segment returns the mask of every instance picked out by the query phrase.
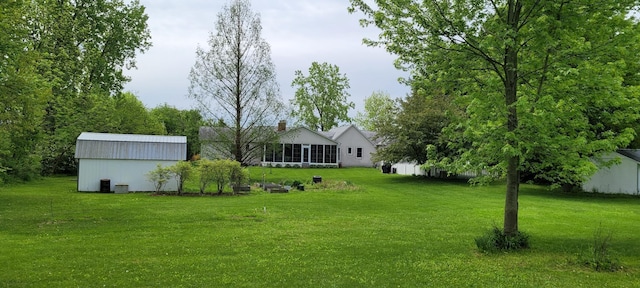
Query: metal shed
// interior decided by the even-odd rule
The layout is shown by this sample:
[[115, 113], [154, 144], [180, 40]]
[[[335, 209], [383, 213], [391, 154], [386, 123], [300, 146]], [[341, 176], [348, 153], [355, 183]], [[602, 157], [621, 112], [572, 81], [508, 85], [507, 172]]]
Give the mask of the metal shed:
[[[169, 136], [122, 134], [96, 133], [84, 132], [77, 138], [75, 156], [78, 161], [78, 191], [100, 191], [100, 186], [109, 180], [109, 190], [113, 192], [116, 185], [128, 185], [128, 191], [154, 191], [154, 185], [147, 180], [146, 174], [156, 168], [157, 164], [164, 166], [170, 166], [186, 158], [187, 145], [186, 136]], [[164, 190], [173, 191], [177, 189], [176, 181], [169, 181]]]
[[609, 161], [617, 158], [620, 162], [609, 167], [600, 167], [598, 171], [588, 180], [582, 184], [583, 190], [587, 192], [594, 192], [618, 194], [640, 195], [640, 150], [636, 149], [620, 149], [613, 153], [610, 153], [601, 157], [605, 161]]

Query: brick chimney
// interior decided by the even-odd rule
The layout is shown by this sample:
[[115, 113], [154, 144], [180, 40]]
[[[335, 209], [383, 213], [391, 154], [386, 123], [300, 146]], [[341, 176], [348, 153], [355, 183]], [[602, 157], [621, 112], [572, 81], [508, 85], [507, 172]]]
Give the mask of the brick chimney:
[[277, 131], [286, 131], [286, 120], [281, 120], [280, 122], [279, 120]]

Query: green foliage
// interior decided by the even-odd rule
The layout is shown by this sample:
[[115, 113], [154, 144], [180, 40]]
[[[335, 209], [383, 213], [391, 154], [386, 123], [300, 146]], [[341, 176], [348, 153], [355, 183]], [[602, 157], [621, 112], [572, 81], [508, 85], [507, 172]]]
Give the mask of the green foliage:
[[354, 121], [361, 129], [378, 132], [387, 130], [389, 126], [393, 123], [399, 110], [396, 103], [387, 92], [380, 91], [376, 91], [364, 100], [364, 112], [358, 111], [354, 120]]
[[351, 120], [348, 114], [349, 109], [356, 107], [353, 102], [348, 101], [350, 94], [346, 91], [350, 88], [348, 79], [345, 74], [340, 74], [338, 66], [326, 63], [321, 63], [313, 62], [308, 70], [309, 74], [306, 76], [299, 70], [295, 71], [295, 77], [290, 86], [297, 87], [294, 98], [291, 101], [291, 105], [295, 107], [291, 115], [298, 118], [302, 123], [313, 130], [326, 131], [338, 125], [339, 121], [350, 122]]
[[374, 157], [374, 161], [398, 162], [403, 161], [414, 161], [421, 165], [429, 161], [428, 148], [432, 147], [432, 151], [436, 151], [443, 155], [447, 150], [447, 144], [445, 139], [441, 138], [441, 130], [451, 122], [452, 114], [455, 110], [451, 101], [447, 96], [439, 95], [426, 95], [424, 90], [415, 87], [413, 94], [399, 101], [399, 108], [396, 116], [388, 121], [387, 125], [379, 126], [378, 137], [389, 145], [379, 148]]
[[205, 159], [198, 161], [198, 169], [200, 173], [200, 193], [203, 194], [209, 184], [216, 183], [216, 192], [221, 195], [224, 191], [224, 188], [228, 185], [235, 186], [239, 186], [245, 183], [248, 179], [248, 171], [242, 167], [240, 163], [236, 161], [227, 159], [221, 160], [210, 160]]
[[260, 15], [252, 11], [250, 0], [231, 0], [217, 16], [216, 31], [210, 34], [207, 50], [199, 47], [196, 51], [196, 62], [189, 73], [189, 97], [197, 101], [204, 117], [224, 125], [210, 124], [211, 128], [225, 127], [225, 129], [217, 129], [214, 139], [209, 139], [216, 150], [226, 156], [233, 157], [236, 161], [246, 164], [260, 154], [263, 146], [254, 143], [267, 143], [274, 137], [273, 133], [268, 133], [264, 127], [272, 126], [280, 119], [284, 110], [276, 78], [275, 67], [272, 62], [269, 44], [261, 36]]
[[204, 194], [208, 186], [215, 180], [214, 167], [214, 162], [210, 160], [206, 159], [201, 160], [197, 161], [196, 166], [198, 170], [199, 174], [199, 190], [200, 194]]
[[174, 178], [177, 182], [177, 194], [182, 195], [185, 182], [190, 179], [193, 173], [193, 168], [191, 163], [187, 161], [180, 161], [175, 164], [169, 167], [169, 171]]
[[[114, 120], [113, 127], [116, 129], [112, 132], [124, 134], [136, 134], [159, 135], [167, 134], [165, 128], [162, 124], [159, 119], [155, 118], [139, 99], [133, 94], [129, 92], [125, 93], [119, 94], [113, 98], [115, 109], [112, 113], [114, 113]], [[99, 109], [103, 107], [95, 107]]]
[[39, 176], [40, 168], [37, 146], [42, 136], [40, 127], [45, 105], [50, 96], [50, 87], [39, 73], [39, 69], [43, 66], [42, 54], [35, 50], [29, 41], [30, 29], [29, 19], [24, 15], [29, 13], [30, 7], [28, 1], [1, 1], [0, 6], [0, 128], [0, 182], [8, 182], [29, 180]]
[[[46, 135], [41, 144], [42, 168], [45, 175], [62, 173], [67, 174], [74, 174], [77, 168], [74, 157], [75, 143], [79, 134], [86, 131], [93, 132], [131, 134], [146, 134], [161, 135], [166, 134], [164, 128], [159, 120], [152, 116], [145, 106], [134, 94], [124, 93], [113, 97], [96, 94], [85, 95], [71, 100], [66, 108], [57, 112], [55, 133]], [[69, 109], [72, 105], [75, 109]]]
[[511, 251], [525, 249], [529, 248], [529, 237], [526, 233], [519, 231], [512, 235], [508, 235], [501, 229], [495, 226], [480, 237], [475, 238], [476, 245], [479, 250], [486, 253], [492, 253], [500, 251]]
[[156, 193], [160, 193], [164, 191], [164, 187], [171, 178], [173, 173], [171, 167], [164, 167], [158, 163], [156, 169], [149, 171], [146, 176], [149, 181], [153, 183], [154, 187]]
[[200, 154], [201, 145], [199, 137], [199, 131], [200, 127], [205, 125], [205, 121], [203, 120], [202, 116], [198, 110], [180, 110], [174, 107], [165, 104], [153, 108], [150, 112], [151, 116], [160, 121], [163, 125], [168, 135], [181, 136], [187, 136], [187, 159], [190, 159], [194, 156]]
[[381, 0], [372, 5], [362, 0], [351, 0], [351, 11], [360, 10], [368, 17], [360, 22], [364, 25], [374, 25], [382, 30], [379, 40], [365, 40], [369, 45], [382, 46], [398, 57], [397, 66], [412, 72], [412, 77], [442, 91], [464, 107], [465, 117], [447, 127], [449, 147], [456, 157], [441, 157], [434, 160], [454, 173], [485, 170], [490, 177], [506, 178], [505, 229], [508, 233], [517, 232], [519, 179], [521, 171], [527, 171], [546, 181], [562, 184], [576, 184], [597, 170], [591, 159], [628, 145], [635, 135], [632, 127], [637, 124], [640, 94], [637, 71], [640, 53], [631, 52], [640, 50], [638, 23], [632, 16], [639, 6], [638, 1], [584, 1], [579, 4], [551, 1], [429, 1]]
[[614, 272], [622, 268], [619, 262], [614, 256], [615, 253], [611, 250], [612, 243], [612, 232], [606, 233], [603, 231], [602, 227], [599, 227], [594, 234], [592, 242], [588, 250], [580, 255], [578, 259], [579, 263], [596, 271], [610, 272]]
[[44, 57], [39, 72], [51, 86], [52, 98], [46, 103], [45, 114], [42, 121], [45, 136], [38, 146], [42, 161], [42, 169], [44, 174], [76, 172], [75, 162], [73, 158], [75, 139], [82, 131], [97, 132], [114, 132], [140, 130], [159, 133], [158, 124], [147, 121], [140, 121], [145, 127], [137, 126], [132, 128], [129, 123], [141, 124], [138, 119], [144, 118], [147, 113], [126, 115], [129, 113], [142, 112], [132, 96], [121, 95], [124, 84], [129, 80], [123, 73], [124, 69], [135, 68], [135, 57], [137, 52], [143, 52], [150, 47], [150, 32], [147, 27], [147, 16], [142, 5], [136, 0], [124, 2], [120, 0], [80, 1], [63, 0], [59, 1], [36, 0], [30, 2], [31, 8], [24, 16], [31, 22], [29, 43]]

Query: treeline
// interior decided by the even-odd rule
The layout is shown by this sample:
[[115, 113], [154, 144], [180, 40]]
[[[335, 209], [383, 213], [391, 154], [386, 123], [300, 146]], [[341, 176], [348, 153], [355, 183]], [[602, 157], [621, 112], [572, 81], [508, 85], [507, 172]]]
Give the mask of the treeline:
[[123, 86], [129, 79], [123, 73], [124, 69], [135, 68], [135, 56], [151, 47], [150, 36], [144, 7], [137, 1], [107, 0], [66, 0], [54, 1], [36, 0], [30, 1], [8, 0], [0, 2], [0, 104], [0, 182], [27, 181], [40, 175], [63, 173], [75, 173], [76, 165], [73, 157], [76, 137], [83, 131], [99, 132], [186, 135], [189, 139], [189, 155], [198, 154], [197, 134], [202, 118], [196, 110], [185, 111], [166, 105], [149, 110], [132, 93], [123, 93]]

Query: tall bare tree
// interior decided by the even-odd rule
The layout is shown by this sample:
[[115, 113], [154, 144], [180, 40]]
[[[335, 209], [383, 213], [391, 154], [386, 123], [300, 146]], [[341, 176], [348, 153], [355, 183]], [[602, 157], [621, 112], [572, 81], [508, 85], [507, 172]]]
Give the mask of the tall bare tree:
[[262, 150], [262, 146], [257, 144], [265, 142], [269, 124], [275, 124], [283, 109], [274, 66], [271, 60], [269, 44], [261, 36], [260, 15], [252, 11], [249, 1], [243, 0], [233, 0], [219, 12], [214, 32], [210, 34], [207, 50], [198, 47], [196, 53], [196, 62], [192, 68], [189, 77], [190, 81], [189, 96], [197, 101], [206, 117], [217, 120], [210, 123], [227, 123], [228, 127], [212, 127], [215, 132], [210, 134], [215, 138], [208, 142], [220, 157], [233, 159], [246, 164]]

